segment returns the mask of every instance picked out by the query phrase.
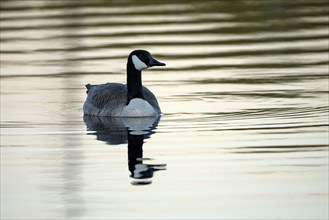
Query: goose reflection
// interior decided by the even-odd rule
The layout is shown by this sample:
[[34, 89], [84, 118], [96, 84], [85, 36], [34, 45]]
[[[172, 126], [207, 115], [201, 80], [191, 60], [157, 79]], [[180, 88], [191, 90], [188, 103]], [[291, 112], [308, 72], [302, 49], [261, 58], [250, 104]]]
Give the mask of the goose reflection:
[[151, 159], [143, 157], [143, 149], [144, 139], [150, 138], [151, 135], [155, 133], [154, 131], [160, 120], [160, 116], [137, 118], [104, 117], [101, 117], [84, 115], [84, 121], [89, 131], [96, 131], [91, 135], [96, 135], [97, 140], [103, 141], [110, 145], [115, 145], [128, 143], [128, 168], [131, 174], [130, 177], [133, 177], [132, 185], [142, 185], [151, 184], [154, 172], [161, 170], [166, 170], [166, 164], [152, 164], [146, 163], [151, 161]]

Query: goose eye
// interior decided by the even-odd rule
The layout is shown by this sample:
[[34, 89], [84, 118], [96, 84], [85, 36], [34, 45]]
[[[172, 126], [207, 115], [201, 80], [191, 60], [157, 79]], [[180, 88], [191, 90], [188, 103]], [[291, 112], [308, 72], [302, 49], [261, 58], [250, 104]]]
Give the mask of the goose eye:
[[149, 64], [148, 60], [148, 57], [146, 56], [144, 55], [146, 54], [140, 54], [138, 57], [140, 60], [147, 64], [148, 62]]

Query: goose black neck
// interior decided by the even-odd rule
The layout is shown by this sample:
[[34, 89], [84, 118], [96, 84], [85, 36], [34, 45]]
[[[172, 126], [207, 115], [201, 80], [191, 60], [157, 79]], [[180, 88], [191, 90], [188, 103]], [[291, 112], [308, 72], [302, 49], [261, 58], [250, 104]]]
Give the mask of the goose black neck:
[[128, 61], [127, 66], [127, 106], [131, 100], [135, 98], [139, 98], [144, 99], [143, 89], [142, 82], [142, 76], [141, 71], [135, 69], [133, 63], [130, 61]]

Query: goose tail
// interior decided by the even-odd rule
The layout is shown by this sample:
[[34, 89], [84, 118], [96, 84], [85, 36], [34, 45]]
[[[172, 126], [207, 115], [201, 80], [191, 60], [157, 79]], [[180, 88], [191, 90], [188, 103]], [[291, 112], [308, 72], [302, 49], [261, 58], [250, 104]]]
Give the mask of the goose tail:
[[85, 86], [87, 90], [86, 93], [88, 94], [90, 90], [91, 89], [96, 85], [86, 84]]

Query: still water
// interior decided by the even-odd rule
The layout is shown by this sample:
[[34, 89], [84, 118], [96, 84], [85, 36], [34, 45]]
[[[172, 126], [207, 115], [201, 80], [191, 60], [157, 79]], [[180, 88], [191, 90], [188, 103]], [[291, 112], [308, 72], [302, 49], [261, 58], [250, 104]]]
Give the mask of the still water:
[[[147, 1], [93, 1], [1, 0], [1, 219], [245, 219], [328, 219], [328, 48], [328, 0], [210, 1]], [[157, 95], [163, 114], [160, 118], [126, 119], [83, 117], [82, 106], [86, 96], [84, 85], [88, 83], [125, 82], [125, 68], [127, 55], [135, 48], [145, 49], [168, 65], [164, 68], [154, 68], [143, 72], [143, 83]]]

